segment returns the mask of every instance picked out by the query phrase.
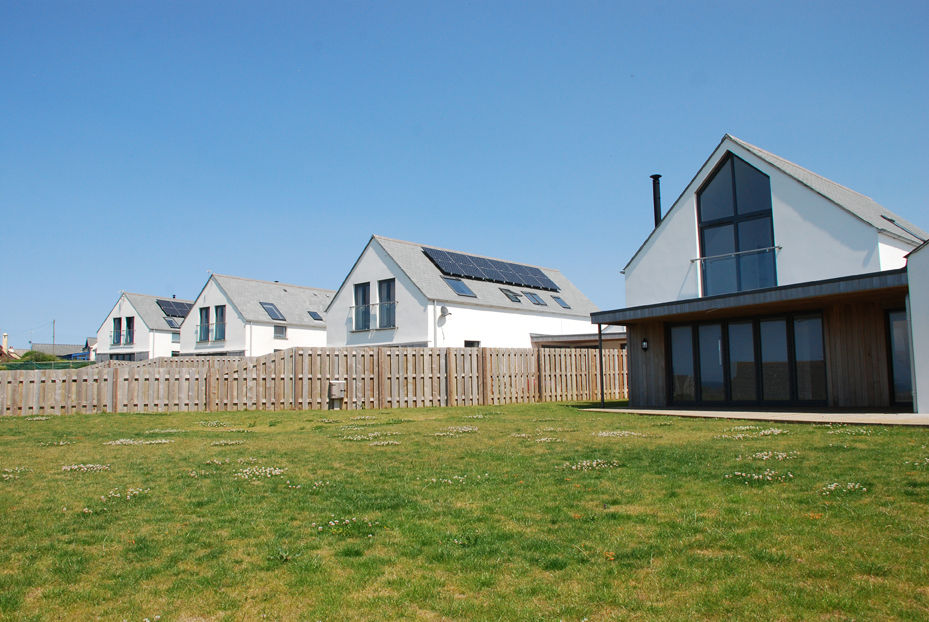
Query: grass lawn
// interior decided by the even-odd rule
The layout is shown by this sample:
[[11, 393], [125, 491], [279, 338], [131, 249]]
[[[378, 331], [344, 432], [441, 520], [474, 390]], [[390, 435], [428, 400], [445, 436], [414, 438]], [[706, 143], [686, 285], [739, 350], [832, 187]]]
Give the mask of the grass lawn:
[[929, 429], [831, 426], [667, 418], [585, 412], [566, 404], [474, 408], [319, 412], [104, 415], [0, 419], [0, 619], [209, 620], [475, 619], [480, 620], [926, 620], [929, 612]]

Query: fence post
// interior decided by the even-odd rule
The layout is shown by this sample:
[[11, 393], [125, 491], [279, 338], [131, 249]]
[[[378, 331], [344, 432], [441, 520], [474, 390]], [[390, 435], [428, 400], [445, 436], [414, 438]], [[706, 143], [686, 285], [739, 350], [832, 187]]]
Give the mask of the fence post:
[[480, 385], [481, 405], [489, 405], [491, 392], [490, 387], [490, 354], [488, 349], [481, 347], [481, 354]]

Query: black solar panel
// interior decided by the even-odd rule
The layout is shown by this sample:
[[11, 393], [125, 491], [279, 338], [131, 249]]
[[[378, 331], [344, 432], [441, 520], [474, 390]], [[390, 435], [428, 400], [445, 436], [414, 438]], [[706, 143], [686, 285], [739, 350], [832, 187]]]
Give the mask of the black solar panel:
[[166, 316], [171, 317], [178, 317], [182, 318], [186, 317], [193, 305], [192, 303], [182, 302], [173, 299], [169, 300], [163, 299], [158, 299], [156, 302]]
[[448, 276], [459, 277], [510, 285], [552, 291], [559, 291], [558, 286], [538, 268], [519, 264], [424, 247], [423, 251], [442, 273]]

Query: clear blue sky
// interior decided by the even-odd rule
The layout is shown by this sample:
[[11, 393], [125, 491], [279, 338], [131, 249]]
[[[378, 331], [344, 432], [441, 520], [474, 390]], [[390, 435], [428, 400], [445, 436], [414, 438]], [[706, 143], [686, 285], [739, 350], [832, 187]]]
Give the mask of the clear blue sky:
[[122, 290], [194, 298], [211, 272], [336, 289], [372, 233], [563, 270], [601, 309], [624, 305], [622, 268], [652, 227], [650, 173], [660, 172], [666, 210], [727, 131], [863, 193], [924, 228], [929, 228], [926, 179], [929, 167], [929, 2], [914, 2], [401, 2], [42, 2], [4, 0], [0, 2], [0, 212], [2, 216], [0, 326], [15, 346], [51, 341], [51, 320], [56, 319], [57, 343], [79, 343], [95, 333]]

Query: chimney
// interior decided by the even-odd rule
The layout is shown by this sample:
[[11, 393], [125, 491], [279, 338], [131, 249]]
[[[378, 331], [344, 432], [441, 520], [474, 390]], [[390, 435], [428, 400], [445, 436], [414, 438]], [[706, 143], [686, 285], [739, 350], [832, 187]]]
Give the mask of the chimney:
[[0, 350], [4, 353], [8, 352], [8, 335], [7, 333], [3, 333], [2, 338], [2, 350]]
[[659, 225], [662, 218], [661, 210], [660, 189], [660, 184], [659, 180], [661, 176], [660, 174], [654, 174], [650, 176], [652, 180], [653, 199], [654, 219], [656, 229]]

